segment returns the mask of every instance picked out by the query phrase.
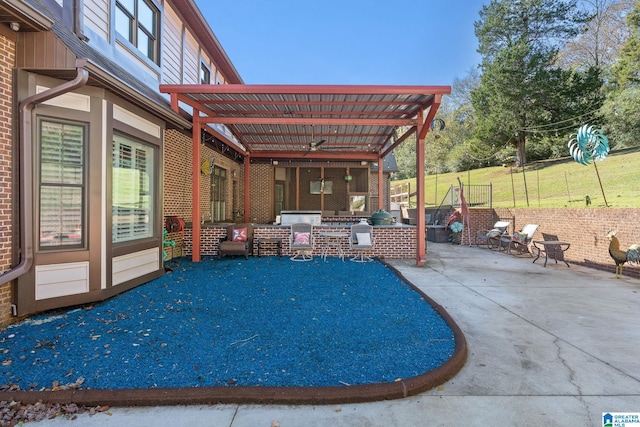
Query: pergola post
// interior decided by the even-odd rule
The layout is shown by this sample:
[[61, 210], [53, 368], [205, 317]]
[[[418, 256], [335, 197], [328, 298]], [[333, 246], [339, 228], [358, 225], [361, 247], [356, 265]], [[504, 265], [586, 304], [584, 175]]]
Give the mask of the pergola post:
[[379, 156], [378, 161], [378, 210], [380, 210], [384, 208], [384, 199], [383, 194], [384, 196], [383, 167], [383, 158]]
[[200, 249], [201, 218], [200, 201], [200, 167], [201, 157], [200, 146], [201, 132], [200, 111], [194, 108], [193, 112], [192, 143], [192, 262], [201, 262]]
[[424, 125], [423, 117], [424, 113], [421, 109], [418, 115], [419, 124], [416, 134], [416, 224], [416, 265], [423, 266], [426, 262], [426, 233], [424, 209], [425, 200], [424, 187], [424, 179], [425, 175], [424, 168], [424, 155], [425, 139], [421, 132]]
[[244, 222], [250, 222], [250, 189], [251, 191], [250, 184], [250, 156], [245, 154], [244, 161], [244, 205], [243, 214]]
[[427, 114], [426, 119], [424, 119], [424, 109], [421, 109], [418, 114], [418, 122], [416, 136], [416, 190], [417, 194], [416, 211], [416, 249], [416, 262], [418, 266], [423, 266], [426, 262], [426, 235], [425, 212], [425, 185], [424, 158], [425, 138], [430, 126], [441, 103], [442, 95], [436, 94]]

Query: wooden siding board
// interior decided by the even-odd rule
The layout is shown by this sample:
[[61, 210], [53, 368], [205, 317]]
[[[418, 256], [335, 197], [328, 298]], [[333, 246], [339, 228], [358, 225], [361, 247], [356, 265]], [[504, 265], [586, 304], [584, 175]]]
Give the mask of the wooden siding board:
[[162, 43], [162, 56], [163, 60], [162, 69], [162, 77], [163, 83], [172, 83], [177, 84], [181, 82], [181, 64], [182, 32], [183, 26], [179, 18], [171, 8], [166, 7], [164, 17], [164, 29]]
[[108, 0], [85, 0], [83, 9], [84, 17], [84, 25], [104, 40], [109, 40], [109, 11], [110, 9]]
[[199, 69], [200, 65], [199, 60], [199, 48], [197, 40], [188, 31], [185, 36], [184, 58], [183, 61], [184, 66], [183, 75], [183, 83], [188, 84], [195, 84], [199, 83]]

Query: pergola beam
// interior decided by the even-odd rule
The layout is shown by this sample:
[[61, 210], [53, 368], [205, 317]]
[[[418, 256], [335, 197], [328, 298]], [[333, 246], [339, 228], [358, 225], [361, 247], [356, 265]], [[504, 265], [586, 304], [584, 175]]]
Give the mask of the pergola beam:
[[325, 94], [348, 95], [410, 95], [421, 94], [442, 95], [451, 93], [450, 86], [424, 86], [402, 85], [290, 85], [268, 84], [226, 84], [222, 85], [214, 84], [176, 84], [161, 85], [161, 91], [172, 93], [235, 94], [303, 94], [320, 95]]
[[[305, 117], [301, 118], [285, 117], [239, 117], [211, 116], [201, 118], [201, 122], [205, 123], [216, 124], [235, 125], [239, 124], [254, 125], [334, 125], [351, 126], [355, 125], [366, 126], [412, 126], [417, 124], [416, 119], [364, 119], [342, 118], [321, 118]], [[321, 112], [316, 115], [322, 115]]]
[[302, 154], [298, 151], [268, 151], [259, 150], [251, 152], [251, 159], [295, 159], [300, 161], [311, 160], [344, 160], [367, 161], [377, 161], [378, 157], [378, 154], [373, 152], [333, 152], [320, 150], [314, 151], [309, 151], [305, 154]]

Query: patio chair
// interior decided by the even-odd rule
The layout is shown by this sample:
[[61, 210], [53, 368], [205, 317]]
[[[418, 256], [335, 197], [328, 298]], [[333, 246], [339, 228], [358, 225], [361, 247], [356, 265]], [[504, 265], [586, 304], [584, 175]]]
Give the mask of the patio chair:
[[295, 253], [289, 258], [293, 261], [311, 261], [313, 258], [313, 226], [309, 223], [294, 223], [290, 225], [291, 230], [289, 242], [291, 252]]
[[219, 241], [218, 250], [218, 259], [221, 259], [223, 255], [237, 256], [238, 255], [244, 255], [245, 259], [248, 259], [249, 254], [253, 255], [253, 224], [247, 223], [240, 224], [233, 224], [226, 227], [226, 236]]
[[523, 227], [521, 231], [513, 233], [513, 235], [503, 235], [500, 240], [500, 244], [505, 246], [507, 253], [512, 254], [511, 250], [513, 249], [517, 250], [520, 255], [526, 252], [531, 256], [533, 256], [530, 246], [533, 237], [539, 226], [538, 224], [528, 224]]
[[349, 260], [356, 262], [366, 262], [374, 260], [369, 253], [373, 252], [375, 241], [373, 234], [373, 227], [366, 222], [362, 222], [357, 224], [352, 225], [350, 229], [350, 236], [349, 240], [350, 250], [356, 254]]
[[499, 249], [501, 244], [501, 237], [507, 233], [507, 230], [510, 224], [510, 221], [497, 221], [491, 230], [481, 230], [477, 232], [478, 247], [482, 244], [486, 244], [489, 249]]
[[414, 225], [418, 224], [415, 215], [415, 209], [412, 210], [413, 216], [410, 212], [406, 205], [402, 205], [400, 206], [401, 216], [401, 220], [403, 224]]

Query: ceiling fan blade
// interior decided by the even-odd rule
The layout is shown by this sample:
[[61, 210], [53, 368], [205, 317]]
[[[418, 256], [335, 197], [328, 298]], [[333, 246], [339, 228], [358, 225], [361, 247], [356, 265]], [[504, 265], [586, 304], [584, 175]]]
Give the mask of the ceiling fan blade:
[[323, 139], [314, 144], [315, 147], [317, 147], [321, 145], [327, 141], [324, 139]]

